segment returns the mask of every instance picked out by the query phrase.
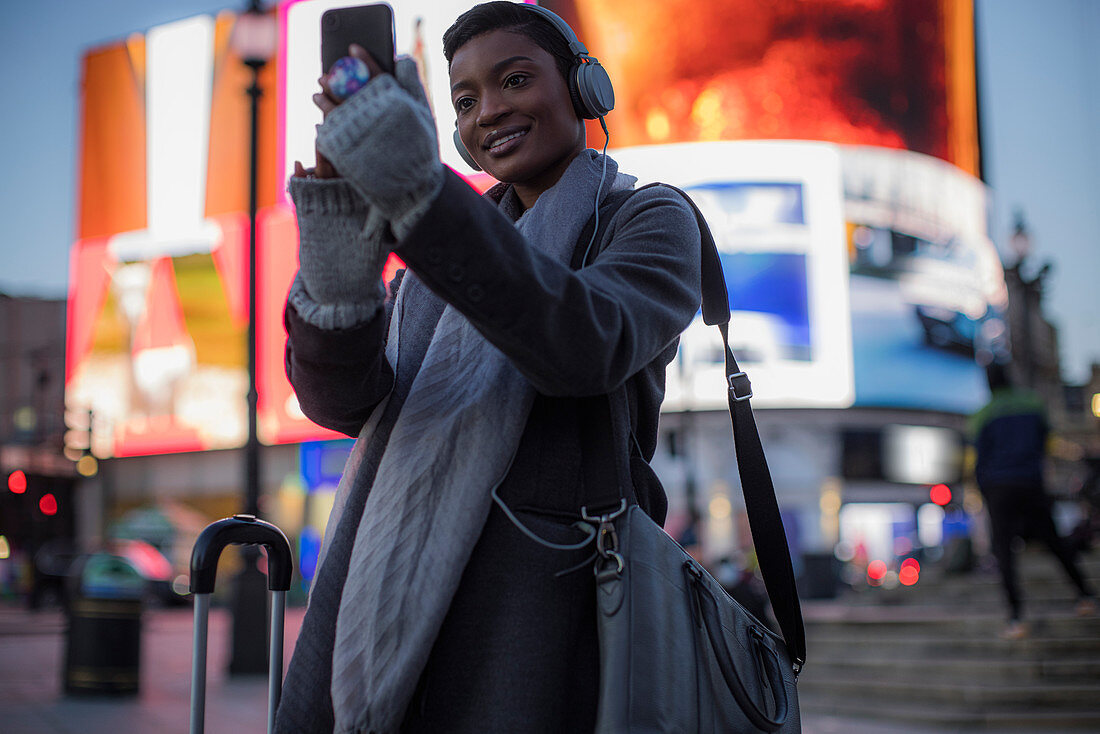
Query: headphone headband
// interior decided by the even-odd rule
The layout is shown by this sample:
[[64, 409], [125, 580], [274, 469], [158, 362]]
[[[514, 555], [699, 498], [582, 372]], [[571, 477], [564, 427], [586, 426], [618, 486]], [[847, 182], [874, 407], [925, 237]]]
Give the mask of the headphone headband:
[[560, 16], [545, 8], [533, 3], [523, 2], [522, 5], [554, 25], [567, 42], [571, 53], [576, 57], [589, 57], [589, 53], [586, 47], [579, 39], [571, 27]]
[[575, 61], [569, 80], [570, 93], [577, 115], [583, 119], [600, 119], [614, 108], [614, 91], [608, 74], [596, 58], [590, 55], [585, 45], [580, 41], [572, 28], [559, 16], [546, 8], [530, 3], [518, 3], [523, 7], [534, 13], [551, 24], [566, 41]]

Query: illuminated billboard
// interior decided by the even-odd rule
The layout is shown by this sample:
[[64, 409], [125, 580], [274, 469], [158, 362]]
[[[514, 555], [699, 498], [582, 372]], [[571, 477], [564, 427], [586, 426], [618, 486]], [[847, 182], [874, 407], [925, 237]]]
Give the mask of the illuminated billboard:
[[[82, 103], [77, 233], [71, 256], [66, 381], [67, 407], [95, 411], [94, 451], [100, 456], [120, 456], [241, 446], [247, 437], [247, 385], [246, 349], [248, 274], [248, 99], [245, 93], [251, 74], [229, 46], [235, 15], [224, 13], [180, 20], [87, 52], [83, 58]], [[261, 98], [259, 125], [259, 209], [257, 232], [257, 336], [260, 439], [272, 443], [328, 435], [303, 417], [283, 374], [281, 308], [296, 266], [296, 234], [291, 212], [280, 202], [281, 174], [277, 174], [277, 62], [264, 68], [259, 83], [270, 92]]]
[[[678, 186], [691, 195], [710, 224], [725, 273], [731, 311], [730, 344], [743, 366], [756, 366], [751, 375], [758, 406], [846, 407], [852, 403], [854, 388], [848, 300], [848, 266], [844, 248], [840, 157], [836, 147], [814, 143], [749, 142], [719, 142], [617, 149], [614, 154], [623, 169], [646, 181], [659, 180]], [[717, 408], [725, 406], [723, 350], [719, 332], [697, 318], [684, 335], [678, 360], [669, 370], [665, 409]]]
[[972, 0], [739, 0], [638, 2], [634, 0], [549, 0], [543, 4], [565, 16], [612, 76], [616, 93], [616, 108], [607, 118], [614, 132], [613, 145], [628, 146], [723, 140], [764, 139], [818, 140], [851, 145], [869, 145], [920, 152], [950, 162], [973, 176], [979, 173], [973, 15]]
[[942, 161], [916, 153], [869, 147], [841, 147], [846, 226], [856, 395], [857, 405], [929, 408], [962, 413], [974, 412], [985, 402], [987, 383], [981, 366], [994, 359], [1007, 359], [1010, 349], [1006, 324], [1007, 292], [999, 257], [987, 233], [988, 190], [979, 180]]

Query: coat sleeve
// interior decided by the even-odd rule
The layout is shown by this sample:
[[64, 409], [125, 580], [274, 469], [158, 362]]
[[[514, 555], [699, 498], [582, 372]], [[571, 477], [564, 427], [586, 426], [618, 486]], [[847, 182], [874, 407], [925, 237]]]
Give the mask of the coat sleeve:
[[288, 378], [295, 391], [304, 414], [317, 424], [356, 438], [373, 409], [392, 390], [394, 378], [392, 369], [385, 357], [385, 344], [394, 301], [400, 281], [400, 272], [391, 285], [391, 297], [381, 304], [369, 319], [350, 328], [338, 329], [320, 328], [304, 320], [289, 301], [284, 312], [284, 322], [288, 336], [285, 353], [285, 367]]
[[449, 170], [441, 194], [396, 250], [427, 287], [466, 316], [492, 344], [504, 352], [541, 393], [552, 396], [582, 396], [602, 394], [615, 389], [657, 357], [691, 321], [700, 304], [700, 234], [693, 211], [680, 195], [664, 187], [647, 188], [632, 196], [619, 211], [604, 236], [603, 251], [592, 265], [576, 272], [535, 250], [511, 222]]

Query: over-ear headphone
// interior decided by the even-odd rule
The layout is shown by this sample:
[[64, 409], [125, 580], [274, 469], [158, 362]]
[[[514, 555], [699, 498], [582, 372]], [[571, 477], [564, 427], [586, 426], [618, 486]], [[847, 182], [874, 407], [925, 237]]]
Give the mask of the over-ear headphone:
[[[596, 58], [590, 55], [586, 47], [577, 37], [574, 31], [562, 18], [551, 11], [534, 4], [521, 3], [517, 6], [526, 8], [542, 17], [557, 29], [566, 41], [575, 62], [568, 75], [568, 83], [571, 99], [577, 116], [582, 119], [600, 119], [615, 107], [614, 92], [609, 75]], [[453, 139], [460, 156], [473, 170], [481, 170], [461, 140], [456, 124]]]

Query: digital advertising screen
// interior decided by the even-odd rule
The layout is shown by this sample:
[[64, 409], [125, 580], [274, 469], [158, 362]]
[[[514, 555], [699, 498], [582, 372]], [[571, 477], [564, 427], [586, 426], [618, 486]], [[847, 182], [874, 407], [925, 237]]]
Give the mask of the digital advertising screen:
[[[740, 365], [750, 371], [756, 406], [847, 407], [853, 403], [854, 389], [848, 294], [848, 262], [842, 245], [845, 231], [839, 153], [836, 146], [818, 143], [769, 141], [698, 143], [616, 149], [613, 154], [623, 170], [639, 177], [641, 183], [660, 181], [677, 186], [693, 197], [710, 226], [725, 273], [731, 312], [730, 343]], [[680, 354], [668, 373], [665, 409], [716, 409], [726, 407], [725, 366], [720, 332], [697, 318], [682, 337]]]
[[[86, 52], [82, 66], [77, 234], [71, 251], [66, 380], [66, 407], [95, 412], [94, 450], [102, 458], [243, 446], [247, 436], [248, 223], [250, 104], [246, 91], [253, 77], [231, 45], [235, 13], [182, 19]], [[297, 265], [297, 235], [292, 211], [284, 201], [285, 178], [277, 167], [282, 104], [277, 85], [282, 62], [276, 57], [261, 71], [258, 128], [258, 203], [256, 256], [258, 433], [261, 441], [269, 444], [335, 436], [305, 418], [284, 375], [282, 308]]]
[[989, 394], [983, 364], [1008, 357], [1010, 348], [1006, 317], [1007, 294], [1001, 262], [986, 230], [987, 188], [977, 179], [944, 162], [918, 153], [867, 147], [841, 147], [847, 248], [850, 266], [850, 301], [857, 405], [935, 409], [968, 414], [980, 408]]
[[973, 0], [735, 0], [638, 2], [634, 0], [548, 0], [542, 4], [569, 20], [591, 53], [606, 67], [615, 85], [616, 107], [607, 117], [615, 147], [723, 140], [772, 139], [812, 140], [910, 150], [942, 159], [975, 176], [979, 175]]
[[[66, 407], [95, 412], [94, 452], [101, 458], [241, 446], [247, 437], [248, 217], [248, 100], [244, 93], [252, 75], [230, 47], [234, 14], [186, 18], [86, 52], [82, 67], [77, 238], [71, 250], [66, 382]], [[270, 383], [284, 381], [274, 350], [281, 353], [279, 305], [296, 263], [277, 256], [264, 232], [278, 216], [274, 163], [276, 107], [274, 94], [261, 98], [259, 125], [258, 327], [260, 399], [260, 436], [270, 443], [280, 434]], [[259, 80], [274, 90], [275, 66], [270, 64]]]

